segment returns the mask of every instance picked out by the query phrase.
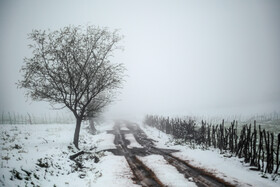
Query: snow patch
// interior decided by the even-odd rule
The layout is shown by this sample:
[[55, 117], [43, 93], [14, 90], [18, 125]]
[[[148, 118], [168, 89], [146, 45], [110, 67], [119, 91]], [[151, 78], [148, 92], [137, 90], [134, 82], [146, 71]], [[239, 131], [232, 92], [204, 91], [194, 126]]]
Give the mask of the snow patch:
[[175, 167], [167, 163], [167, 162], [162, 156], [158, 155], [152, 155], [143, 157], [137, 156], [137, 158], [143, 162], [146, 166], [152, 170], [160, 181], [165, 185], [169, 187], [186, 187], [186, 186], [190, 187], [194, 187], [197, 185], [193, 182], [192, 182], [184, 177], [184, 175], [179, 173]]
[[120, 129], [121, 130], [129, 131], [131, 129], [129, 129], [125, 126], [121, 126]]
[[127, 162], [125, 158], [122, 156], [115, 156], [110, 153], [107, 152], [106, 154], [110, 154], [106, 156], [101, 158], [100, 162], [97, 166], [97, 167], [100, 172], [101, 173], [99, 178], [97, 178], [96, 182], [91, 184], [93, 185], [91, 186], [104, 186], [125, 187], [140, 186], [135, 184], [134, 185], [132, 178], [133, 178], [133, 174], [129, 167]]
[[127, 147], [131, 149], [131, 148], [135, 147], [136, 148], [144, 148], [135, 140], [135, 136], [134, 138], [133, 134], [125, 134], [125, 138], [127, 141], [128, 139], [130, 143]]
[[111, 134], [107, 134], [105, 131], [104, 133], [100, 134], [97, 135], [101, 138], [99, 138], [96, 143], [98, 144], [97, 147], [96, 152], [108, 149], [116, 149], [116, 147], [114, 143], [115, 135]]

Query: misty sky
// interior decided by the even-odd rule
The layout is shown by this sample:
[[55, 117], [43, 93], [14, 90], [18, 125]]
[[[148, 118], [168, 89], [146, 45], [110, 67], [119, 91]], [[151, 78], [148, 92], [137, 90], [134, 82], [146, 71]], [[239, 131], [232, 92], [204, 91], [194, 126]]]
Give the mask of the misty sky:
[[133, 1], [129, 0], [71, 1], [65, 1], [49, 0], [45, 1], [29, 0], [0, 0], [0, 111], [24, 113], [29, 112], [37, 114], [51, 113], [50, 107], [47, 103], [26, 101], [23, 90], [19, 90], [15, 84], [21, 77], [19, 70], [23, 63], [23, 58], [32, 55], [27, 46], [29, 42], [26, 35], [34, 29], [57, 29], [71, 24], [76, 25], [84, 25], [89, 24], [118, 29], [125, 37], [121, 44], [125, 47], [125, 52], [118, 52], [112, 60], [126, 64], [127, 70], [127, 78], [117, 102], [108, 108], [106, 114], [112, 117], [128, 117], [150, 113], [168, 115], [192, 115], [249, 114], [280, 111], [280, 1], [238, 0], [233, 1], [223, 0], [195, 0], [191, 1], [183, 0], [146, 0]]

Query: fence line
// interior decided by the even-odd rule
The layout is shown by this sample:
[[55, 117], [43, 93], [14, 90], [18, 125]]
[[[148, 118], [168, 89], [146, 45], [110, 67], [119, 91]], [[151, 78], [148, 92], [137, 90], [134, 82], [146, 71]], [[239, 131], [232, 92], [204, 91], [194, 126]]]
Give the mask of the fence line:
[[8, 112], [2, 112], [2, 113], [0, 116], [0, 124], [32, 124], [48, 124], [57, 123], [61, 124], [66, 123], [74, 123], [75, 121], [74, 117], [70, 115], [57, 114], [56, 116], [45, 115], [37, 116], [33, 115], [29, 113], [24, 114], [20, 114], [13, 112], [14, 113]]
[[189, 142], [193, 141], [198, 144], [208, 147], [212, 147], [220, 149], [221, 152], [228, 151], [234, 154], [240, 158], [244, 158], [244, 162], [254, 166], [254, 169], [267, 173], [278, 173], [280, 163], [279, 158], [280, 137], [280, 133], [276, 134], [269, 132], [264, 129], [263, 130], [259, 124], [258, 129], [255, 120], [253, 126], [248, 124], [241, 126], [241, 131], [238, 133], [238, 126], [236, 121], [231, 122], [230, 126], [226, 127], [223, 120], [221, 124], [215, 125], [209, 124], [202, 120], [201, 126], [198, 126], [194, 120], [190, 119], [186, 120], [186, 119], [162, 117], [151, 115], [147, 115], [144, 120], [144, 123], [148, 125], [156, 128], [168, 134], [172, 134], [175, 139], [182, 139]]

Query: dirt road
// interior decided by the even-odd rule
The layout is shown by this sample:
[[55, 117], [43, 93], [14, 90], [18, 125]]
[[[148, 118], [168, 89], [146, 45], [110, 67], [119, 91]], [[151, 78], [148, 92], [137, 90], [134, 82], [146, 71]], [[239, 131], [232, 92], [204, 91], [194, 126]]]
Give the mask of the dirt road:
[[[191, 179], [196, 185], [200, 187], [219, 186], [235, 186], [224, 181], [214, 176], [206, 171], [196, 168], [188, 163], [170, 154], [178, 150], [166, 149], [160, 149], [155, 147], [153, 140], [148, 138], [141, 128], [136, 124], [125, 121], [116, 121], [115, 125], [113, 130], [107, 132], [115, 135], [114, 145], [115, 144], [117, 148], [116, 150], [107, 150], [112, 152], [116, 155], [124, 155], [134, 175], [133, 180], [138, 184], [144, 186], [165, 186], [158, 178], [152, 170], [148, 168], [145, 164], [138, 159], [137, 156], [157, 155], [161, 155], [168, 163], [176, 168], [178, 172], [183, 174], [186, 179]], [[131, 142], [125, 138], [125, 134], [132, 134], [137, 142], [143, 147], [141, 148], [133, 147], [129, 146]], [[122, 127], [126, 127], [125, 130], [121, 129]]]

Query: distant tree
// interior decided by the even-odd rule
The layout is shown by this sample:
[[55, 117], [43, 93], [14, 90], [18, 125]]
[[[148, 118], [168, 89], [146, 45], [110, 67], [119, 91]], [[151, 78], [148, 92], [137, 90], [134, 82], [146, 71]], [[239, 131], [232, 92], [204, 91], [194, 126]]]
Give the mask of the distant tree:
[[112, 102], [113, 95], [108, 95], [108, 93], [106, 94], [102, 94], [96, 98], [89, 104], [87, 112], [87, 118], [89, 121], [89, 130], [91, 134], [96, 134], [95, 122], [94, 118], [95, 120], [100, 114], [104, 108], [106, 106], [111, 102]]
[[101, 28], [93, 26], [84, 27], [80, 26], [68, 26], [56, 31], [33, 30], [28, 37], [35, 43], [28, 45], [33, 51], [32, 57], [23, 59], [25, 63], [20, 70], [23, 72], [23, 79], [18, 82], [19, 87], [27, 89], [26, 95], [37, 101], [47, 101], [53, 106], [59, 104], [62, 108], [66, 107], [73, 113], [76, 119], [76, 126], [74, 136], [74, 144], [78, 149], [79, 135], [82, 120], [88, 119], [95, 116], [102, 111], [102, 109], [112, 101], [116, 89], [120, 88], [123, 81], [125, 67], [120, 63], [112, 63], [111, 60], [114, 51], [123, 48], [117, 44], [122, 38], [117, 31], [111, 31], [106, 28]]

